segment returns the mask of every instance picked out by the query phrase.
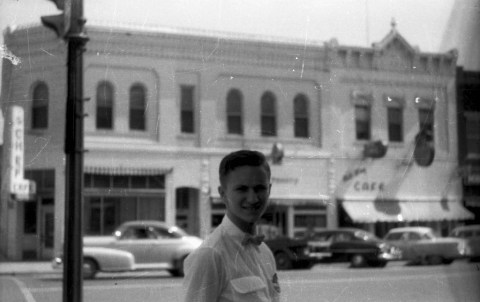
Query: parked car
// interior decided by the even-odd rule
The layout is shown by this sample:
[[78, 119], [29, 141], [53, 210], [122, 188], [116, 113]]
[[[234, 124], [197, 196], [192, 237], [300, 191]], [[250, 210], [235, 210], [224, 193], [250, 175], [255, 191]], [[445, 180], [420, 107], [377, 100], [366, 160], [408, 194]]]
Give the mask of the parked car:
[[311, 256], [309, 246], [307, 241], [299, 239], [294, 239], [287, 237], [280, 236], [275, 238], [265, 240], [266, 245], [271, 249], [273, 254], [275, 258], [276, 264], [278, 270], [285, 270], [295, 268], [311, 268], [315, 263], [315, 258]]
[[257, 233], [264, 235], [265, 239], [264, 241], [271, 250], [275, 258], [277, 269], [282, 270], [286, 270], [296, 268], [311, 268], [315, 263], [315, 258], [310, 253], [308, 242], [302, 239], [292, 238], [282, 235], [280, 229], [276, 226], [268, 224], [263, 224], [261, 223], [257, 225]]
[[384, 267], [389, 261], [399, 259], [399, 250], [383, 241], [373, 234], [364, 230], [356, 228], [339, 228], [335, 229], [329, 229], [322, 231], [316, 231], [313, 235], [308, 238], [309, 245], [313, 256], [317, 258], [319, 262], [331, 262], [348, 261], [353, 268], [367, 266]]
[[466, 254], [472, 261], [480, 261], [480, 225], [476, 224], [478, 225], [473, 225], [461, 226], [453, 229], [451, 233], [450, 232], [450, 237], [461, 238], [465, 239], [467, 241]]
[[401, 227], [392, 229], [384, 236], [385, 241], [399, 248], [402, 252], [403, 260], [407, 260], [412, 264], [450, 264], [456, 259], [465, 257], [466, 251], [466, 242], [464, 239], [449, 237], [441, 237], [436, 235], [431, 227]]
[[[86, 236], [83, 240], [84, 244], [83, 251], [83, 272], [84, 278], [94, 278], [97, 272], [113, 272], [147, 270], [167, 270], [174, 276], [183, 276], [183, 261], [188, 254], [198, 247], [203, 242], [200, 238], [188, 235], [185, 231], [176, 226], [170, 226], [162, 222], [156, 221], [132, 221], [121, 224], [115, 231], [112, 236]], [[53, 268], [61, 268], [62, 264], [62, 257], [56, 257], [53, 261]]]

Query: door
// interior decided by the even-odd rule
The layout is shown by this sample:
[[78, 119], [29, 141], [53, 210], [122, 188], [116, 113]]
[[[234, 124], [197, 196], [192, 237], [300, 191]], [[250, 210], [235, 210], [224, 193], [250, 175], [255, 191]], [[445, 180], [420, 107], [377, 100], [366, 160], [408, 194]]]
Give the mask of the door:
[[54, 239], [54, 221], [55, 223], [54, 214], [54, 205], [41, 205], [40, 234], [40, 259], [53, 259]]

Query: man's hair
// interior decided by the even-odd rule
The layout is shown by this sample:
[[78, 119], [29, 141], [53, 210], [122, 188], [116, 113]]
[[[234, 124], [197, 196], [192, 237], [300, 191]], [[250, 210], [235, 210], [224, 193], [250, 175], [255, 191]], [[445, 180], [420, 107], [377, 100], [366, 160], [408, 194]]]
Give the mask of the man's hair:
[[225, 180], [228, 174], [235, 169], [239, 167], [246, 166], [251, 166], [258, 167], [256, 166], [264, 167], [269, 179], [271, 175], [270, 167], [264, 154], [257, 151], [251, 150], [240, 150], [231, 153], [225, 156], [220, 163], [219, 168], [219, 175], [220, 183], [223, 187], [225, 184]]

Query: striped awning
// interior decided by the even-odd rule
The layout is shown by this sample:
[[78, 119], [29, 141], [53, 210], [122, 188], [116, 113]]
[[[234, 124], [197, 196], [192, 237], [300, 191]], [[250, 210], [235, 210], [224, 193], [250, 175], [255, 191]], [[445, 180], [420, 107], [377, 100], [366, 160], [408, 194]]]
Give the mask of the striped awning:
[[414, 221], [430, 221], [453, 220], [469, 220], [474, 219], [474, 214], [469, 211], [461, 205], [459, 201], [449, 201], [445, 200], [429, 201], [409, 201], [387, 200], [365, 201], [357, 201], [349, 200], [342, 202], [342, 206], [353, 221], [360, 223], [391, 222]]
[[105, 166], [90, 166], [86, 165], [84, 168], [84, 173], [92, 174], [109, 175], [162, 175], [170, 173], [174, 169], [170, 168], [163, 168], [141, 167], [131, 167], [119, 166], [115, 167]]

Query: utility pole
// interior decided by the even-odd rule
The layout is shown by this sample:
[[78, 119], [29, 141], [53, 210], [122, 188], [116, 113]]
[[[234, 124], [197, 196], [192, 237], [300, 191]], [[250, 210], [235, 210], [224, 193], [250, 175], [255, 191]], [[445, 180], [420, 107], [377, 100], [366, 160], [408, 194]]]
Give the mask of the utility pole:
[[56, 32], [58, 36], [64, 39], [67, 43], [67, 88], [65, 140], [66, 168], [65, 197], [65, 230], [63, 258], [64, 262], [63, 277], [63, 302], [79, 302], [83, 300], [82, 294], [83, 288], [83, 276], [82, 272], [83, 264], [83, 234], [82, 230], [83, 194], [83, 121], [84, 117], [83, 78], [83, 54], [88, 38], [84, 30], [84, 25], [86, 21], [83, 16], [83, 0], [52, 0], [60, 10], [64, 10], [64, 14], [41, 17], [42, 23]]

